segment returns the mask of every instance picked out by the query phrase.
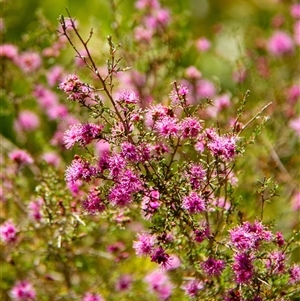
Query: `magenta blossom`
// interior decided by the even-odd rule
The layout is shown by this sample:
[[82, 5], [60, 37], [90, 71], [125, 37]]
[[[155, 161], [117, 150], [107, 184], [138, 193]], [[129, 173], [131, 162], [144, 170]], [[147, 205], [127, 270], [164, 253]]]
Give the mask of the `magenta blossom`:
[[59, 155], [57, 153], [53, 152], [47, 152], [42, 155], [42, 159], [48, 164], [53, 166], [57, 168], [60, 164], [61, 163], [61, 159]]
[[204, 182], [206, 177], [206, 173], [204, 168], [201, 164], [197, 164], [195, 163], [190, 165], [188, 171], [187, 169], [186, 175], [191, 185], [192, 189], [199, 189]]
[[174, 88], [173, 89], [169, 96], [170, 96], [171, 102], [173, 106], [185, 105], [186, 104], [187, 96], [189, 91], [187, 86], [179, 85], [178, 87]]
[[185, 74], [187, 78], [192, 79], [200, 79], [202, 77], [202, 73], [194, 66], [192, 66], [188, 67], [185, 71]]
[[167, 116], [164, 117], [156, 122], [155, 127], [156, 132], [162, 137], [164, 138], [168, 138], [172, 136], [177, 136], [179, 129], [179, 127], [177, 123], [177, 120], [178, 119]]
[[233, 159], [236, 154], [236, 146], [237, 138], [234, 136], [216, 136], [208, 142], [207, 146], [210, 151], [211, 151], [212, 155], [219, 158], [223, 160], [229, 161]]
[[128, 274], [123, 274], [125, 275], [120, 276], [115, 286], [115, 290], [118, 291], [126, 291], [130, 289], [132, 284], [132, 276]]
[[197, 119], [193, 117], [187, 117], [180, 122], [179, 127], [179, 128], [182, 133], [182, 137], [185, 138], [196, 138], [202, 129], [202, 127], [198, 119]]
[[93, 293], [87, 292], [84, 296], [82, 300], [83, 301], [104, 301], [104, 300], [99, 294], [95, 293]]
[[67, 183], [74, 183], [78, 180], [83, 180], [87, 182], [91, 181], [91, 180], [97, 173], [97, 169], [91, 165], [90, 164], [90, 163], [80, 158], [75, 158], [72, 162], [72, 163], [66, 170], [65, 174], [65, 178]]
[[43, 199], [41, 198], [37, 198], [39, 199], [30, 202], [28, 206], [29, 217], [34, 220], [38, 222], [42, 219], [43, 214], [42, 213], [42, 207], [44, 203]]
[[294, 17], [295, 19], [299, 19], [300, 17], [300, 4], [298, 3], [296, 3], [292, 5], [290, 11], [290, 12], [293, 18]]
[[99, 195], [98, 191], [95, 189], [93, 190], [91, 190], [87, 196], [87, 198], [83, 201], [82, 205], [84, 209], [85, 210], [90, 214], [94, 214], [98, 212], [101, 212], [105, 210], [105, 206]]
[[300, 266], [296, 264], [294, 264], [289, 270], [290, 280], [288, 281], [292, 284], [294, 284], [300, 282]]
[[294, 130], [297, 136], [300, 137], [300, 117], [296, 118], [295, 118], [291, 120], [290, 120], [289, 124], [288, 124], [290, 128]]
[[221, 274], [225, 267], [225, 262], [222, 260], [220, 260], [212, 258], [208, 258], [207, 260], [202, 263], [201, 264], [202, 270], [203, 268], [204, 273], [210, 276], [218, 276]]
[[152, 253], [155, 243], [155, 236], [151, 235], [147, 233], [143, 233], [141, 234], [137, 234], [137, 236], [138, 240], [133, 242], [133, 248], [134, 248], [136, 253], [138, 256], [149, 255]]
[[198, 81], [196, 85], [197, 96], [200, 98], [212, 98], [214, 97], [216, 93], [216, 89], [213, 83], [212, 82], [207, 80], [202, 79]]
[[134, 91], [128, 90], [124, 90], [119, 93], [118, 93], [116, 98], [117, 100], [117, 102], [128, 104], [136, 104], [138, 102], [138, 98], [135, 93]]
[[17, 237], [17, 229], [15, 225], [12, 221], [9, 220], [0, 226], [0, 237], [3, 242], [7, 243], [11, 243], [16, 241]]
[[36, 293], [31, 283], [25, 280], [21, 281], [18, 281], [11, 290], [10, 293], [12, 298], [17, 301], [31, 301], [36, 300]]
[[151, 257], [151, 261], [160, 264], [163, 268], [167, 269], [168, 265], [170, 265], [170, 263], [171, 259], [169, 254], [165, 253], [165, 250], [161, 247], [156, 247], [152, 252]]
[[16, 59], [18, 54], [18, 50], [16, 46], [11, 44], [2, 44], [4, 45], [0, 45], [0, 57], [5, 57], [9, 59], [14, 60]]
[[204, 286], [203, 282], [200, 281], [196, 279], [195, 279], [188, 281], [182, 288], [188, 296], [193, 297], [197, 297], [199, 291], [203, 290]]
[[83, 147], [90, 143], [94, 140], [96, 139], [100, 139], [103, 126], [98, 125], [90, 123], [86, 123], [88, 124], [83, 124], [71, 125], [64, 135], [64, 139], [65, 145], [67, 149], [73, 147], [76, 142], [82, 147]]
[[32, 131], [36, 130], [39, 126], [40, 122], [38, 117], [34, 112], [27, 110], [23, 110], [25, 111], [21, 111], [16, 121], [14, 126], [17, 132], [18, 131]]
[[39, 54], [35, 52], [27, 51], [28, 52], [24, 52], [18, 56], [15, 60], [17, 65], [26, 73], [30, 73], [35, 71], [41, 66], [42, 62], [41, 58]]
[[253, 263], [254, 259], [252, 255], [251, 255], [246, 252], [242, 253], [239, 253], [234, 256], [233, 270], [234, 270], [236, 281], [238, 284], [242, 283], [246, 283], [250, 281], [252, 278], [254, 274], [254, 268]]
[[192, 191], [189, 195], [184, 197], [183, 199], [182, 208], [186, 210], [190, 213], [200, 213], [206, 210], [206, 207], [205, 200], [200, 197], [197, 193], [193, 192]]
[[276, 31], [269, 40], [267, 46], [268, 50], [272, 55], [276, 56], [280, 56], [288, 54], [291, 54], [294, 50], [294, 44], [292, 39], [287, 33], [280, 31]]
[[23, 164], [25, 165], [34, 163], [32, 158], [26, 151], [22, 150], [14, 150], [9, 154], [9, 158], [19, 164], [19, 165]]
[[200, 52], [204, 52], [208, 51], [211, 47], [211, 42], [207, 39], [203, 37], [199, 38], [196, 42], [196, 47]]
[[172, 294], [173, 286], [168, 277], [167, 274], [162, 271], [160, 271], [156, 270], [149, 274], [145, 277], [145, 281], [148, 285], [151, 292], [155, 293], [158, 296], [159, 300], [164, 300], [168, 299], [171, 295]]

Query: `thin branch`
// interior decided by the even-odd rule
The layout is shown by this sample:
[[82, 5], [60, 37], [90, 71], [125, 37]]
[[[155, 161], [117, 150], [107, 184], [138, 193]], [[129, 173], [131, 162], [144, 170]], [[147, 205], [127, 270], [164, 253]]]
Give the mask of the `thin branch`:
[[266, 105], [256, 114], [243, 126], [238, 134], [239, 134], [245, 129], [249, 126], [249, 124], [253, 122], [255, 119], [259, 117], [259, 115], [261, 115], [263, 111], [267, 109], [272, 103], [273, 102], [270, 102]]

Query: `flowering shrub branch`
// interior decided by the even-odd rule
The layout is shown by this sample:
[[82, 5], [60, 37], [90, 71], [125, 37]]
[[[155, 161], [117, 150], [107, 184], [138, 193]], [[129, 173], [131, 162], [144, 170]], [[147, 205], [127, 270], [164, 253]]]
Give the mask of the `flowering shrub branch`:
[[[2, 287], [7, 297], [17, 301], [42, 300], [116, 300], [203, 300], [250, 301], [271, 300], [275, 301], [296, 300], [299, 293], [300, 267], [294, 258], [298, 247], [299, 232], [295, 221], [290, 235], [278, 230], [276, 222], [265, 212], [280, 194], [280, 187], [267, 170], [256, 190], [245, 179], [248, 171], [245, 167], [254, 148], [259, 155], [260, 134], [267, 121], [272, 124], [272, 119], [263, 115], [272, 115], [277, 104], [272, 100], [251, 108], [249, 90], [235, 98], [226, 93], [218, 94], [216, 84], [203, 78], [201, 73], [194, 65], [186, 68], [181, 78], [177, 59], [184, 50], [175, 48], [174, 55], [168, 53], [178, 39], [172, 26], [171, 11], [155, 0], [138, 0], [135, 5], [138, 12], [133, 22], [133, 51], [114, 43], [111, 35], [107, 36], [109, 58], [105, 67], [100, 67], [91, 45], [94, 34], [92, 29], [85, 40], [76, 21], [67, 10], [68, 17], [60, 16], [59, 40], [44, 49], [42, 58], [37, 52], [19, 53], [12, 45], [0, 45], [0, 52], [5, 66], [17, 69], [16, 74], [22, 78], [24, 74], [33, 74], [27, 89], [36, 101], [42, 118], [30, 111], [22, 109], [23, 103], [21, 99], [14, 100], [13, 111], [17, 115], [14, 127], [27, 151], [18, 148], [15, 144], [5, 143], [9, 155], [1, 157], [1, 167], [6, 166], [1, 193], [1, 215], [0, 236], [4, 252], [1, 256], [8, 276]], [[264, 49], [277, 58], [294, 54], [296, 50], [293, 40], [287, 34], [278, 32], [271, 37]], [[43, 122], [43, 117], [51, 126], [53, 136], [48, 146], [60, 151], [60, 156], [55, 152], [38, 153], [29, 137]], [[68, 42], [76, 53], [79, 72], [68, 74], [60, 67], [46, 65], [65, 48]], [[214, 46], [203, 36], [194, 45], [199, 53], [204, 54]], [[115, 36], [120, 40], [122, 25], [117, 19], [118, 5], [113, 0], [111, 6], [114, 12]], [[240, 83], [246, 78], [246, 70], [242, 69], [233, 78]], [[41, 146], [46, 139], [42, 128], [40, 134], [33, 137]], [[267, 77], [265, 61], [261, 58], [258, 72]], [[141, 56], [144, 72], [135, 69], [136, 61]], [[82, 80], [82, 65], [88, 70], [89, 80]], [[150, 41], [155, 47], [151, 57], [147, 49]], [[294, 18], [300, 18], [299, 6], [293, 9]], [[281, 170], [287, 170], [275, 150]], [[4, 83], [3, 87], [8, 99], [10, 86]], [[294, 117], [291, 105], [292, 99], [286, 109]], [[162, 40], [166, 48], [158, 48]], [[44, 63], [46, 72], [39, 70]], [[295, 90], [290, 98], [297, 98]], [[176, 79], [167, 76], [173, 72]], [[129, 63], [133, 67], [121, 67]], [[66, 165], [60, 163], [65, 158]]]

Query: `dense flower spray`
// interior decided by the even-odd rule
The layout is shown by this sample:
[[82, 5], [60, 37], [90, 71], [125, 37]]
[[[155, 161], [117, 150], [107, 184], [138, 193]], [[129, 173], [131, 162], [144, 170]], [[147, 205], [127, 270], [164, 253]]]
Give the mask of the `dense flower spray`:
[[[80, 23], [69, 15], [60, 17], [59, 37], [49, 43], [53, 36], [45, 33], [51, 26], [37, 13], [44, 34], [25, 35], [17, 46], [7, 43], [10, 23], [0, 18], [0, 30], [6, 42], [0, 48], [4, 78], [2, 83], [4, 123], [10, 125], [1, 132], [4, 152], [0, 157], [1, 174], [0, 201], [1, 211], [0, 239], [5, 275], [3, 282], [4, 296], [13, 300], [37, 300], [42, 299], [95, 301], [112, 300], [170, 300], [284, 301], [296, 299], [299, 292], [300, 267], [295, 260], [299, 224], [296, 215], [300, 208], [298, 183], [294, 180], [297, 160], [292, 152], [298, 145], [299, 124], [298, 111], [299, 91], [297, 65], [292, 62], [299, 53], [299, 5], [280, 4], [285, 10], [271, 18], [267, 33], [257, 23], [251, 30], [243, 25], [234, 38], [240, 46], [236, 51], [225, 51], [232, 46], [226, 23], [215, 24], [206, 32], [207, 38], [199, 37], [192, 41], [186, 30], [179, 31], [190, 22], [185, 14], [175, 15], [181, 4], [174, 2], [169, 10], [157, 0], [138, 0], [127, 25], [121, 1], [112, 1], [108, 3], [113, 12], [111, 26], [112, 36], [107, 37], [108, 47], [100, 48], [91, 42], [93, 31], [86, 38], [81, 34]], [[70, 43], [77, 56], [70, 59], [72, 66], [63, 65], [70, 53], [56, 60]], [[272, 174], [284, 187], [279, 186], [263, 174]], [[285, 219], [276, 219], [275, 215], [281, 208]], [[272, 12], [266, 7], [270, 15], [280, 7], [274, 2]], [[15, 135], [7, 135], [7, 128], [13, 128]], [[256, 190], [253, 183], [257, 178], [261, 179]], [[249, 91], [243, 91], [247, 87], [252, 87], [249, 104]], [[265, 128], [267, 115], [273, 116]], [[210, 15], [210, 3], [205, 14]], [[115, 45], [115, 37], [121, 42]]]

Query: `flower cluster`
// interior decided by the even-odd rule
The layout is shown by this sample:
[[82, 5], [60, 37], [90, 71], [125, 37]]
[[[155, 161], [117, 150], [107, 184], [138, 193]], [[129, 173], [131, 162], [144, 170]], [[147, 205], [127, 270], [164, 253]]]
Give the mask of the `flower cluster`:
[[68, 149], [74, 146], [75, 143], [79, 143], [79, 145], [83, 147], [90, 143], [94, 140], [99, 139], [101, 138], [101, 134], [103, 127], [95, 124], [91, 124], [87, 123], [88, 124], [82, 124], [74, 125], [70, 126], [69, 130], [66, 131], [64, 136], [64, 140], [66, 148]]
[[83, 102], [83, 103], [87, 100], [93, 100], [95, 97], [94, 92], [94, 88], [91, 86], [85, 83], [81, 82], [78, 76], [74, 74], [70, 74], [64, 81], [59, 84], [59, 88], [67, 94], [69, 99], [73, 101]]

